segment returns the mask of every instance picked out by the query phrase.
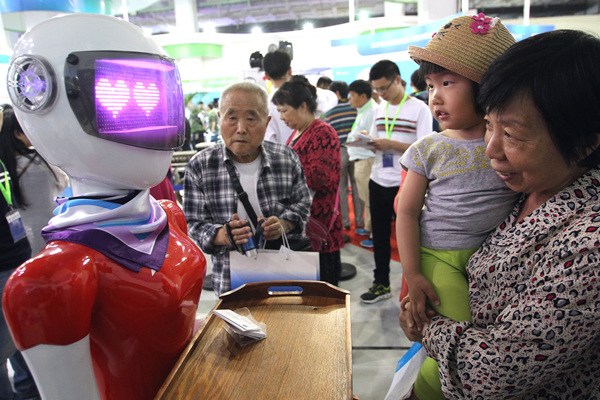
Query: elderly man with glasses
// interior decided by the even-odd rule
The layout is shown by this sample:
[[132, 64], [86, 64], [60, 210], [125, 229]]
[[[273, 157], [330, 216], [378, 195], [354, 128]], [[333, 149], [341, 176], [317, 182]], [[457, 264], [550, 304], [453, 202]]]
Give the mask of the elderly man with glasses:
[[409, 146], [418, 139], [431, 133], [432, 116], [425, 103], [408, 95], [403, 87], [399, 69], [393, 61], [381, 60], [372, 66], [369, 76], [374, 92], [377, 92], [384, 101], [379, 106], [369, 134], [374, 140], [373, 146], [376, 151], [376, 156], [371, 172], [369, 184], [369, 194], [375, 265], [373, 286], [360, 296], [363, 303], [371, 303], [390, 298], [391, 294], [389, 276], [390, 269], [391, 247], [390, 241], [394, 209], [393, 202], [402, 181], [401, 168], [399, 159]]

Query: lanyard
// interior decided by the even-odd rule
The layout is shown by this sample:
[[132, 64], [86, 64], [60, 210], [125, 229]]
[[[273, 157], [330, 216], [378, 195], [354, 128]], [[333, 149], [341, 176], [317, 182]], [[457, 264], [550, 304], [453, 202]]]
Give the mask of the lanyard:
[[394, 119], [392, 120], [390, 125], [388, 125], [388, 109], [389, 103], [386, 103], [385, 124], [385, 129], [388, 141], [389, 140], [391, 139], [391, 135], [399, 112], [409, 95], [405, 92], [403, 97], [401, 101], [397, 107], [394, 117]]
[[10, 176], [4, 164], [1, 159], [0, 161], [3, 170], [0, 174], [0, 191], [5, 199], [8, 206], [12, 208], [12, 197], [10, 185]]
[[354, 131], [357, 124], [363, 113], [370, 109], [372, 107], [373, 103], [373, 101], [369, 100], [366, 107], [364, 105], [363, 107], [365, 108], [361, 108], [351, 128], [351, 132]]

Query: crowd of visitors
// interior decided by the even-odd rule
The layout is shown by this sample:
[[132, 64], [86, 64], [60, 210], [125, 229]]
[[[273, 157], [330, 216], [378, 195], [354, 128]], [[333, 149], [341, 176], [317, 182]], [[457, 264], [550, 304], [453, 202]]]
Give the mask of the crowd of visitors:
[[[321, 243], [303, 249], [318, 252], [320, 280], [338, 286], [342, 272], [341, 251], [350, 233], [363, 237], [359, 244], [373, 252], [373, 281], [360, 296], [360, 302], [370, 304], [392, 298], [392, 285], [403, 285], [399, 322], [408, 339], [422, 343], [428, 355], [415, 382], [411, 399], [478, 398], [600, 398], [600, 254], [598, 191], [600, 187], [600, 78], [596, 71], [600, 58], [600, 39], [576, 30], [556, 30], [516, 42], [500, 20], [481, 14], [456, 18], [442, 27], [423, 48], [411, 47], [408, 53], [418, 65], [407, 89], [396, 61], [382, 59], [371, 66], [367, 80], [340, 81], [323, 76], [313, 85], [304, 75], [293, 75], [290, 55], [281, 49], [267, 53], [261, 64], [273, 91], [250, 81], [232, 84], [207, 106], [191, 97], [186, 98], [187, 139], [182, 150], [197, 151], [185, 168], [182, 205], [191, 238], [212, 258], [212, 286], [217, 296], [231, 289], [230, 253], [251, 244], [276, 249], [286, 242], [301, 243], [312, 235], [313, 223], [326, 230]], [[0, 209], [5, 218], [0, 218], [0, 289], [17, 266], [44, 247], [40, 231], [52, 214], [53, 200], [68, 184], [65, 174], [37, 155], [7, 104], [0, 139]], [[2, 318], [0, 322], [0, 380], [3, 390], [7, 382], [6, 359], [19, 368], [19, 357]], [[404, 282], [389, 282], [393, 232], [398, 239]], [[11, 225], [12, 211], [21, 212], [23, 233]], [[164, 180], [171, 196], [171, 171]], [[30, 373], [22, 362], [24, 381]]]

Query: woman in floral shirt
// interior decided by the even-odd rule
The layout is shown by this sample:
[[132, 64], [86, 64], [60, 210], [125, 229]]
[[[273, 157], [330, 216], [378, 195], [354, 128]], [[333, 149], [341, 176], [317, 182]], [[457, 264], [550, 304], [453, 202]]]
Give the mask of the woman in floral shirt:
[[493, 168], [510, 189], [524, 194], [513, 211], [471, 258], [468, 265], [470, 305], [473, 321], [458, 323], [437, 314], [425, 327], [417, 326], [406, 308], [409, 298], [402, 299], [400, 322], [408, 338], [422, 342], [429, 356], [438, 362], [440, 379], [444, 396], [453, 399], [600, 399], [600, 139], [600, 76], [597, 71], [600, 60], [600, 40], [583, 32], [561, 30], [537, 35], [516, 44], [494, 62], [482, 80], [479, 100], [487, 113], [486, 152]]

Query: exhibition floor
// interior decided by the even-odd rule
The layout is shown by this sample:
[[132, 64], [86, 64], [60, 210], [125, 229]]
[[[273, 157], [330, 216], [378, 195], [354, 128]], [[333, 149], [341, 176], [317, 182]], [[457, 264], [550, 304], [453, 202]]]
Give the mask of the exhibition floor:
[[[342, 250], [342, 262], [353, 264], [358, 269], [355, 278], [340, 282], [340, 287], [349, 291], [351, 299], [351, 306], [353, 377], [353, 392], [363, 400], [383, 400], [388, 390], [393, 377], [397, 361], [411, 344], [400, 329], [398, 324], [400, 283], [401, 279], [401, 268], [398, 262], [392, 260], [390, 279], [392, 283], [393, 298], [372, 304], [364, 304], [360, 302], [359, 296], [370, 287], [372, 282], [373, 256], [372, 252], [352, 244], [347, 244]], [[203, 290], [198, 310], [199, 315], [206, 315], [216, 303], [216, 297], [213, 291]]]

